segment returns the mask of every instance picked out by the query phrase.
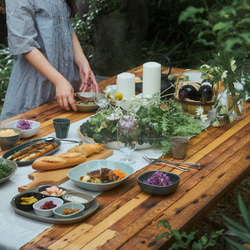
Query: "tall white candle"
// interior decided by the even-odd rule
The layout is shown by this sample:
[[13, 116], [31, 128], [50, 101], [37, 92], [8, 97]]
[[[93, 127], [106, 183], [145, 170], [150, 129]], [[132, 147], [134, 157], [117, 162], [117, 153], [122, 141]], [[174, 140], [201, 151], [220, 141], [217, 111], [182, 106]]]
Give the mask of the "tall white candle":
[[143, 64], [143, 97], [145, 98], [152, 97], [152, 95], [156, 93], [160, 93], [161, 89], [161, 64], [154, 62], [148, 62]]
[[123, 94], [123, 97], [130, 101], [131, 97], [135, 96], [135, 75], [131, 73], [123, 72], [125, 73], [118, 74], [117, 77], [116, 86], [117, 84], [116, 92], [119, 92]]

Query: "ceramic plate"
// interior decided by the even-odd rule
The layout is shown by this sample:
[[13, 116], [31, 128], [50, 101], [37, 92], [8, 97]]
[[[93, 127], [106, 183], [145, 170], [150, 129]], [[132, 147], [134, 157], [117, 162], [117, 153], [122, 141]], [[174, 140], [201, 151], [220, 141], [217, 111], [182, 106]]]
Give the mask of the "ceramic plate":
[[[129, 176], [133, 174], [134, 170], [130, 165], [118, 161], [100, 160], [92, 160], [94, 161], [86, 162], [84, 163], [79, 165], [68, 171], [67, 175], [68, 175], [69, 179], [76, 185], [84, 189], [94, 191], [101, 191], [101, 192], [112, 189], [125, 182], [129, 177]], [[80, 176], [86, 175], [89, 172], [96, 170], [100, 170], [102, 168], [107, 168], [113, 170], [118, 169], [118, 168], [123, 172], [127, 173], [126, 177], [120, 180], [114, 182], [104, 183], [92, 183], [84, 182], [79, 180]]]
[[[99, 107], [99, 106], [95, 104], [93, 105], [88, 105], [76, 104], [77, 110], [77, 111], [82, 112], [89, 112], [96, 111]], [[94, 97], [95, 95], [95, 93], [93, 92], [78, 92], [77, 94], [81, 95], [80, 96], [89, 98], [90, 97]], [[97, 94], [104, 97], [106, 95], [102, 94]], [[77, 102], [79, 102], [78, 99]]]
[[15, 212], [23, 216], [36, 220], [48, 223], [57, 224], [71, 224], [79, 222], [90, 216], [96, 211], [99, 206], [99, 204], [97, 200], [95, 199], [91, 202], [91, 206], [90, 206], [84, 210], [84, 212], [80, 215], [76, 217], [72, 218], [62, 219], [55, 218], [54, 216], [47, 217], [38, 215], [35, 214], [33, 210], [31, 211], [24, 211], [20, 209], [17, 208], [15, 204], [15, 198], [16, 198], [22, 194], [22, 195], [26, 193], [27, 192], [36, 192], [37, 190], [37, 188], [33, 188], [33, 189], [28, 190], [16, 195], [17, 196], [13, 197], [10, 203]]
[[[43, 138], [39, 139], [37, 139], [26, 142], [11, 149], [6, 152], [2, 155], [2, 158], [7, 159], [9, 159], [7, 158], [20, 150], [25, 148], [29, 146], [34, 143], [41, 142], [45, 142], [45, 139]], [[37, 158], [27, 161], [16, 161], [17, 165], [20, 166], [29, 165], [33, 163]], [[58, 147], [43, 155], [42, 156], [50, 155], [57, 151], [59, 148], [61, 144], [62, 143], [58, 140], [56, 139], [52, 141], [56, 143], [57, 143]]]
[[3, 162], [8, 164], [12, 169], [10, 173], [7, 177], [0, 179], [0, 183], [2, 183], [8, 180], [16, 171], [18, 167], [18, 166], [15, 162], [4, 159], [1, 159], [0, 157], [0, 162]]

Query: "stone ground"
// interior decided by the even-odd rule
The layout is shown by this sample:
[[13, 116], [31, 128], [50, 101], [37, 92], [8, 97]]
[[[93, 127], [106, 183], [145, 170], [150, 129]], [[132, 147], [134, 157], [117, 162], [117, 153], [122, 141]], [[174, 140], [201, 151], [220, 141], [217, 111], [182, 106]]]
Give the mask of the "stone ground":
[[[250, 175], [245, 180], [240, 183], [232, 192], [225, 196], [217, 206], [191, 231], [196, 231], [197, 238], [199, 238], [205, 234], [209, 235], [213, 232], [222, 229], [228, 230], [223, 223], [222, 214], [240, 223], [245, 227], [244, 221], [239, 210], [238, 203], [238, 193], [239, 191], [246, 207], [249, 208], [250, 204]], [[219, 237], [218, 240], [219, 246], [211, 248], [213, 250], [229, 250], [227, 249], [223, 249], [222, 245], [222, 237]]]

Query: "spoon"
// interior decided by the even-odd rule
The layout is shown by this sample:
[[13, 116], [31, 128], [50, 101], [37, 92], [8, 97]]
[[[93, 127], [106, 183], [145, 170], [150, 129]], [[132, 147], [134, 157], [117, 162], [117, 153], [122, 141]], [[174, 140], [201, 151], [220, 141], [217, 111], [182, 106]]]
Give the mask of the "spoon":
[[[57, 137], [58, 140], [62, 141], [66, 141], [70, 142], [79, 143], [79, 145], [82, 145], [83, 143], [83, 141], [79, 141], [68, 139], [58, 139]], [[49, 142], [55, 140], [57, 138], [52, 137], [48, 137], [44, 139], [46, 140], [45, 141]]]

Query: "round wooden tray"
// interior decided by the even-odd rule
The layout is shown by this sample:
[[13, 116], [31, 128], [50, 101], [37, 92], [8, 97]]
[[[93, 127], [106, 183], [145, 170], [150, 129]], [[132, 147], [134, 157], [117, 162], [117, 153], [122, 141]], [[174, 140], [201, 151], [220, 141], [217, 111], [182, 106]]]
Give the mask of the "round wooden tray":
[[196, 110], [199, 106], [203, 107], [204, 113], [205, 114], [207, 114], [209, 110], [211, 110], [213, 106], [214, 102], [216, 98], [215, 95], [212, 100], [213, 101], [208, 101], [208, 102], [204, 104], [198, 101], [196, 101], [186, 98], [182, 100], [177, 97], [177, 95], [174, 95], [174, 99], [181, 105], [184, 111], [192, 114], [196, 114]]

